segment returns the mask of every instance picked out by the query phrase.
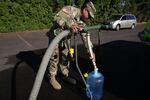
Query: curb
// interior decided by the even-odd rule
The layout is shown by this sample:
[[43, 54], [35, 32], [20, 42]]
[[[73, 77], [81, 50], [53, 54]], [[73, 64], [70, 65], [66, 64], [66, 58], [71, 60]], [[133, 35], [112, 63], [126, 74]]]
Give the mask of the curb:
[[140, 22], [142, 23], [137, 23], [137, 25], [142, 25], [148, 23], [146, 22]]

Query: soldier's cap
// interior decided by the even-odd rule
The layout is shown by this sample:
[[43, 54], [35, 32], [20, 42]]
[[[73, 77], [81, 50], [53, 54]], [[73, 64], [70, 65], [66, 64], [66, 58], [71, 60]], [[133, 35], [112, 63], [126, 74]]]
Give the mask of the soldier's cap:
[[91, 1], [90, 1], [86, 3], [86, 6], [89, 13], [92, 18], [94, 18], [94, 14], [96, 13], [96, 9], [94, 5]]

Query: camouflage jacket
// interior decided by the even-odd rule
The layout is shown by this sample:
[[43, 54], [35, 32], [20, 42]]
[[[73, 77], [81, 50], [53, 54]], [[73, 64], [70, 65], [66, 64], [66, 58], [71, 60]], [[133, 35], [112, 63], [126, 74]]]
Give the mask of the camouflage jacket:
[[[54, 17], [54, 22], [55, 22], [62, 28], [59, 28], [55, 27], [54, 30], [54, 34], [57, 35], [62, 31], [64, 27], [69, 29], [74, 23], [75, 25], [75, 23], [84, 27], [86, 25], [81, 19], [80, 21], [81, 14], [81, 10], [78, 8], [76, 8], [72, 6], [66, 6], [62, 8]], [[86, 33], [82, 33], [80, 34], [82, 39], [82, 40], [84, 44], [87, 49], [88, 53], [89, 51], [87, 47]], [[92, 43], [90, 41], [91, 46], [93, 47]]]
[[55, 15], [54, 20], [55, 21], [60, 25], [58, 26], [70, 28], [72, 25], [76, 23], [77, 24], [81, 23], [85, 26], [85, 22], [84, 24], [83, 21], [80, 20], [81, 14], [81, 10], [72, 6], [66, 6], [64, 7]]

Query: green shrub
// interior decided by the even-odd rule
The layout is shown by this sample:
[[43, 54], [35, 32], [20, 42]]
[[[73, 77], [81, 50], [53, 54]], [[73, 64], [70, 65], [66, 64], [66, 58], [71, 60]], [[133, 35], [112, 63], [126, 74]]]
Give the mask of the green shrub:
[[52, 9], [45, 0], [2, 0], [4, 1], [0, 1], [0, 32], [11, 32], [16, 31], [31, 30], [35, 29], [48, 28], [52, 23], [52, 21], [54, 13], [52, 13]]
[[[11, 32], [16, 31], [31, 30], [36, 29], [49, 28], [52, 24], [53, 16], [64, 6], [65, 2], [66, 1], [68, 5], [71, 5], [71, 0], [64, 0], [59, 0], [58, 5], [58, 6], [54, 4], [54, 0], [0, 0], [0, 32]], [[88, 22], [88, 25], [99, 24], [103, 22], [104, 20], [109, 18], [112, 14], [121, 13], [131, 13], [135, 14], [139, 21], [144, 21], [148, 20], [150, 15], [149, 10], [149, 3], [141, 3], [143, 1], [149, 2], [148, 0], [144, 0], [140, 1], [141, 0], [126, 0], [126, 5], [122, 9], [120, 5], [120, 0], [104, 0], [106, 1], [100, 0], [92, 0], [95, 4], [97, 11], [95, 15], [95, 18]], [[85, 0], [79, 0], [77, 7], [81, 7], [84, 1]], [[137, 5], [140, 3], [142, 4], [141, 5]]]

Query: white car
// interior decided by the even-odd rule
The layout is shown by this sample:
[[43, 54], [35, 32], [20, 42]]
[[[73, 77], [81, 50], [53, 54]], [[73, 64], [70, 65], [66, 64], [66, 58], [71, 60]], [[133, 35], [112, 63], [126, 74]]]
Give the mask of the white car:
[[118, 14], [111, 16], [110, 19], [105, 22], [104, 21], [104, 25], [107, 25], [109, 29], [113, 29], [118, 31], [119, 30], [122, 28], [129, 28], [134, 29], [136, 26], [137, 20], [136, 22], [136, 17], [134, 15], [130, 14]]

